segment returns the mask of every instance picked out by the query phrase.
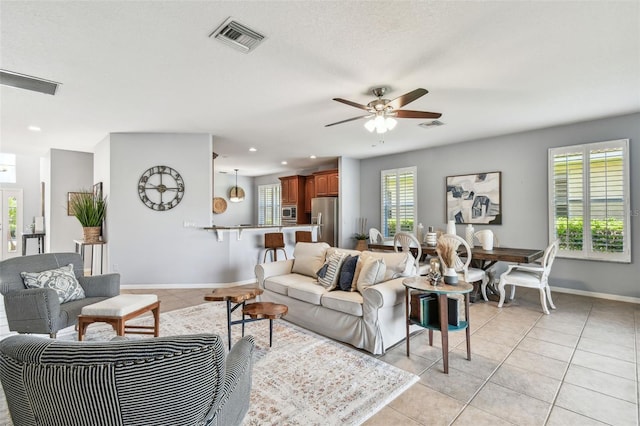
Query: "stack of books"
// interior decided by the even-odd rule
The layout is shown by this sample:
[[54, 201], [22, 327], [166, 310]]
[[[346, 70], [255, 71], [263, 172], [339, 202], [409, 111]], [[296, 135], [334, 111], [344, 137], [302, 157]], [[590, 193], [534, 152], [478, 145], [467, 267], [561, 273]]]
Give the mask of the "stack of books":
[[[410, 299], [410, 309], [409, 318], [414, 322], [422, 326], [427, 326], [440, 328], [440, 316], [438, 298], [436, 295], [428, 293], [413, 293]], [[458, 315], [458, 299], [447, 298], [448, 306], [448, 324], [456, 327], [460, 326]]]

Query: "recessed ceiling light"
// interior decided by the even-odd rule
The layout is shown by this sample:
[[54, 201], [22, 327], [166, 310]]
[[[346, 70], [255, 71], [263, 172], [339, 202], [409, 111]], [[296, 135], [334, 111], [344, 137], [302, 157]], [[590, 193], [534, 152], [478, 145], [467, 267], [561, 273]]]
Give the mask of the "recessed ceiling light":
[[316, 155], [311, 155], [310, 158], [312, 159], [316, 159], [317, 158]]
[[28, 125], [28, 130], [36, 132], [40, 132], [41, 130], [41, 128], [37, 126], [31, 125], [29, 127]]
[[287, 165], [288, 164], [287, 161], [282, 161], [281, 164], [283, 165]]
[[258, 150], [254, 147], [252, 147], [248, 149], [250, 150], [248, 151], [252, 152], [256, 152]]

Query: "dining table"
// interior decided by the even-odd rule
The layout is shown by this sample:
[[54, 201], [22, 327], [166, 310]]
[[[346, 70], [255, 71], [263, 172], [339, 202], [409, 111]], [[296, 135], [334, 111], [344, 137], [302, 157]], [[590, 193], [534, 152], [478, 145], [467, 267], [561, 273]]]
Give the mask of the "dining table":
[[[544, 249], [536, 249], [505, 247], [498, 247], [494, 246], [491, 250], [486, 250], [479, 246], [471, 247], [472, 262], [472, 266], [477, 267], [486, 271], [499, 261], [511, 263], [533, 263], [544, 256]], [[379, 250], [392, 251], [396, 250], [394, 244], [393, 240], [386, 240], [382, 242], [370, 243], [368, 245], [369, 250]], [[436, 246], [424, 244], [421, 245], [422, 255], [437, 256]], [[488, 293], [499, 297], [499, 293], [493, 282], [489, 282], [487, 286]], [[472, 302], [476, 302], [481, 287], [474, 282], [474, 290], [471, 297]], [[397, 251], [401, 251], [400, 246], [397, 246]], [[417, 252], [417, 246], [414, 253]]]

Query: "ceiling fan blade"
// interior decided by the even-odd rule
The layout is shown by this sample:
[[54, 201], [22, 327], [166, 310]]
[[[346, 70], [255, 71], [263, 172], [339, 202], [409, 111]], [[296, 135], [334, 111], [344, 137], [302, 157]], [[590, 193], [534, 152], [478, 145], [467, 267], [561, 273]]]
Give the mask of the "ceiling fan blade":
[[420, 118], [435, 119], [440, 118], [442, 114], [440, 113], [428, 112], [422, 111], [400, 110], [395, 110], [392, 114], [399, 118]]
[[427, 89], [419, 88], [400, 96], [386, 104], [386, 106], [390, 106], [394, 109], [398, 109], [409, 103], [414, 101], [422, 96], [426, 95], [428, 93]]
[[361, 109], [369, 111], [368, 110], [370, 109], [365, 105], [359, 104], [351, 101], [340, 98], [333, 98], [333, 100]]
[[353, 121], [364, 118], [369, 118], [375, 116], [372, 114], [371, 114], [363, 116], [355, 117], [341, 121], [325, 125], [325, 127], [328, 127], [348, 122]]

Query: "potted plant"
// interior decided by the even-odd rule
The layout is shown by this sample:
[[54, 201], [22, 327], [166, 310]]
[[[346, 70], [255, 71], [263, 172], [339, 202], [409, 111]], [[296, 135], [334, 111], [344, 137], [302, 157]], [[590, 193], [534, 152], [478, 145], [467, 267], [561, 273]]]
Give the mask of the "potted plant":
[[82, 191], [69, 194], [68, 205], [69, 210], [78, 220], [83, 228], [84, 242], [96, 242], [100, 240], [101, 227], [105, 217], [107, 204], [105, 198], [98, 196], [91, 192]]
[[357, 233], [353, 236], [357, 241], [355, 249], [361, 251], [367, 250], [368, 246], [367, 242], [368, 236], [368, 235], [361, 233]]

